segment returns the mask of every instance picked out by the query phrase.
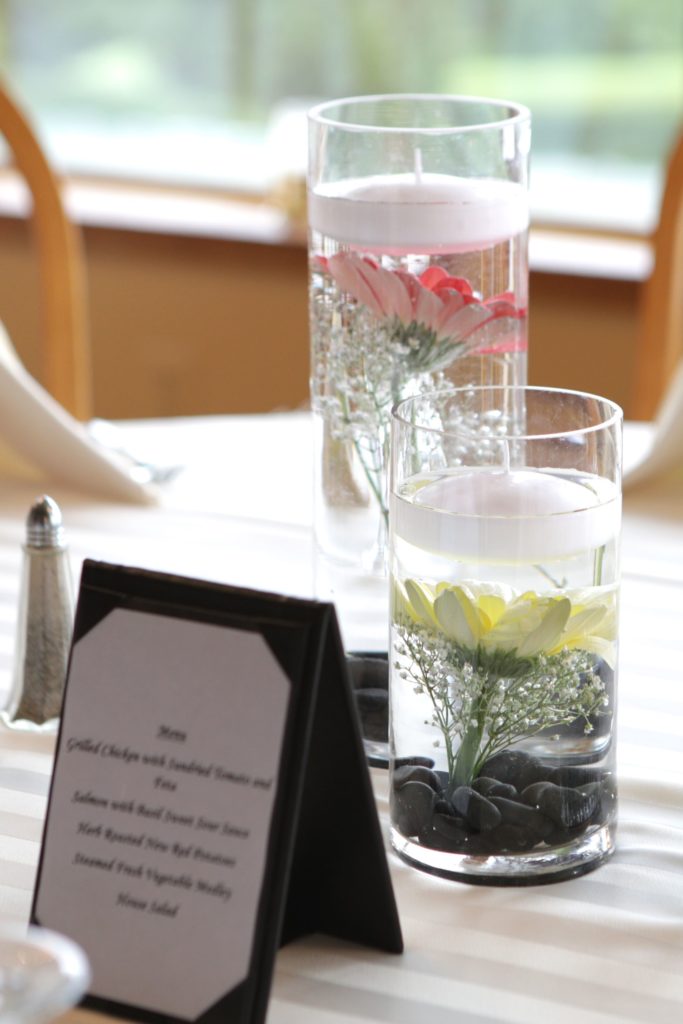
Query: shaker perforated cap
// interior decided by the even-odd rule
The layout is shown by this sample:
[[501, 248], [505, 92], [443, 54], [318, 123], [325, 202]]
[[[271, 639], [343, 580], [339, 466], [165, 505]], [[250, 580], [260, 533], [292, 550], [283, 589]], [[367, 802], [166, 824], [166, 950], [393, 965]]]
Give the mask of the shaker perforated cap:
[[34, 503], [29, 512], [26, 522], [27, 531], [26, 536], [26, 545], [35, 548], [64, 548], [64, 535], [61, 512], [56, 502], [47, 495], [44, 495]]

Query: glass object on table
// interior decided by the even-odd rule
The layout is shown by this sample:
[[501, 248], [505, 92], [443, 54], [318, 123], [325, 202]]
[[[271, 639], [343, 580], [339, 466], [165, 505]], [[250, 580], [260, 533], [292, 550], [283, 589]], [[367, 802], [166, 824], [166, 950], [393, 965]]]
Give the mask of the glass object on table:
[[406, 861], [430, 872], [475, 882], [521, 884], [562, 879], [595, 867], [614, 850], [616, 818], [615, 735], [618, 579], [618, 543], [620, 530], [621, 412], [612, 402], [590, 395], [549, 389], [484, 387], [426, 394], [404, 401], [395, 409], [392, 432], [390, 722], [393, 845]]
[[32, 926], [28, 928], [6, 924], [0, 926], [0, 1024], [35, 1024], [52, 1019], [74, 1006], [86, 991], [90, 981], [90, 970], [86, 956], [74, 942], [62, 935], [40, 927]]
[[7, 704], [0, 712], [0, 721], [11, 729], [48, 732], [56, 731], [61, 710], [73, 627], [74, 605], [73, 581], [60, 510], [55, 500], [44, 494], [30, 507], [26, 522], [26, 534], [23, 549], [21, 585], [17, 624], [12, 685]]
[[359, 650], [386, 649], [388, 492], [387, 477], [391, 407], [398, 400], [447, 383], [522, 385], [526, 381], [527, 241], [527, 172], [531, 121], [527, 109], [511, 103], [467, 97], [428, 95], [389, 95], [352, 98], [319, 105], [309, 113], [309, 177], [308, 188], [312, 405], [316, 432], [314, 514], [319, 595], [337, 603], [346, 648]]

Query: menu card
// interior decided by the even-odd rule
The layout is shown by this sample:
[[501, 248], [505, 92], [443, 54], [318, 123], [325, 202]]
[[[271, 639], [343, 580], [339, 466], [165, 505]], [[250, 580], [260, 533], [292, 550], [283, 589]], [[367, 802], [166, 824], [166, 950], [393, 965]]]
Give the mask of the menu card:
[[397, 953], [402, 948], [401, 934], [333, 606], [97, 563], [84, 563], [65, 698], [33, 910], [34, 921], [70, 936], [86, 950], [94, 977], [85, 1005], [138, 1020], [256, 1022], [264, 1019], [275, 953], [279, 942], [316, 930]]

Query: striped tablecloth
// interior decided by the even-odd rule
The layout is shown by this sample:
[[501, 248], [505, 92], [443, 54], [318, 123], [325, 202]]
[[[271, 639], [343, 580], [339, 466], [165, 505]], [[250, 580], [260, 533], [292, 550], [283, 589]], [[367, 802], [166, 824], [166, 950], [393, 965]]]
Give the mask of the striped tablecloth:
[[[619, 827], [617, 855], [595, 872], [567, 882], [521, 889], [472, 886], [432, 878], [409, 868], [388, 852], [404, 932], [405, 954], [395, 957], [315, 936], [280, 950], [268, 1017], [270, 1024], [421, 1024], [500, 1024], [679, 1024], [683, 1019], [683, 492], [670, 485], [628, 495], [624, 519], [619, 712]], [[157, 510], [105, 506], [51, 487], [64, 512], [75, 568], [84, 555], [300, 594], [310, 593], [310, 506], [307, 487], [305, 418], [177, 422], [131, 432], [158, 455], [165, 445], [192, 465]], [[52, 760], [53, 737], [4, 731], [0, 735], [0, 919], [25, 921], [29, 910]], [[9, 686], [24, 518], [36, 486], [0, 483], [0, 692]], [[244, 431], [251, 427], [250, 465], [260, 464], [263, 491], [243, 489]], [[387, 774], [375, 768], [372, 773], [382, 825], [388, 830]], [[216, 450], [224, 455], [216, 476], [208, 476]], [[283, 453], [299, 452], [295, 466], [288, 465]], [[204, 457], [190, 459], [202, 437]], [[281, 495], [264, 507], [267, 493]]]

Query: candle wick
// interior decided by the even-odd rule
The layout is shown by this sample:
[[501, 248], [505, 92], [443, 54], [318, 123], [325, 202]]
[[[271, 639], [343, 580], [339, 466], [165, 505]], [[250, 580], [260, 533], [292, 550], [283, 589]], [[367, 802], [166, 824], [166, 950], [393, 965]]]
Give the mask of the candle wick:
[[423, 171], [421, 150], [419, 147], [414, 150], [414, 166], [415, 184], [422, 184], [422, 175]]

